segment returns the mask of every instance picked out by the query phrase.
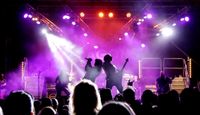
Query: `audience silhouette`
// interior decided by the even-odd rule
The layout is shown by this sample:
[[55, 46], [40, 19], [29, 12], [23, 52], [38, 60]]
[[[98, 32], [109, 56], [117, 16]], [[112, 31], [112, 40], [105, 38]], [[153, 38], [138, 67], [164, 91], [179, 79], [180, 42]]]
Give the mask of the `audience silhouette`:
[[27, 92], [26, 92], [22, 90], [19, 90], [11, 92], [7, 98], [5, 100], [5, 104], [3, 109], [4, 115], [15, 115], [13, 114], [18, 115], [34, 115], [34, 99], [32, 95]]
[[54, 107], [48, 106], [47, 106], [43, 108], [39, 111], [38, 115], [57, 115], [56, 111], [52, 108]]
[[132, 109], [128, 104], [124, 102], [111, 101], [107, 102], [107, 103], [103, 105], [102, 109], [99, 111], [98, 115], [136, 115]]
[[107, 102], [112, 100], [112, 97], [111, 90], [107, 88], [103, 88], [99, 89], [99, 90], [101, 98], [101, 100], [102, 104], [103, 104]]
[[123, 97], [125, 102], [127, 102], [134, 111], [136, 114], [137, 115], [141, 115], [141, 105], [139, 101], [135, 99], [135, 93], [133, 89], [129, 87], [127, 87], [123, 92]]
[[1, 106], [0, 107], [0, 115], [3, 115], [3, 112]]
[[75, 87], [72, 93], [69, 101], [70, 105], [70, 114], [73, 115], [96, 115], [96, 114], [101, 108], [101, 101], [99, 92], [96, 84], [89, 80], [84, 79], [78, 83]]

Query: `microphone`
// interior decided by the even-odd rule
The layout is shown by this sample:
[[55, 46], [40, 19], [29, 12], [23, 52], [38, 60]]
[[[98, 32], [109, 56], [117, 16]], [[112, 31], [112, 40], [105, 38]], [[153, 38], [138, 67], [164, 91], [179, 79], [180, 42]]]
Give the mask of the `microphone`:
[[132, 86], [134, 81], [132, 81], [129, 79], [127, 84], [128, 86]]
[[85, 58], [86, 60], [91, 61], [93, 60], [90, 58]]

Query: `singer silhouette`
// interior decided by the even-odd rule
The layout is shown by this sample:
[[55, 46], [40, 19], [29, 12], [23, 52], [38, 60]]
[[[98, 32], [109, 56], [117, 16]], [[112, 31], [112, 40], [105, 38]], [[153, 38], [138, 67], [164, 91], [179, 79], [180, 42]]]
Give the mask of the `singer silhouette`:
[[92, 61], [92, 59], [90, 58], [84, 58], [88, 61], [87, 62], [85, 66], [85, 70], [86, 72], [84, 78], [84, 79], [88, 79], [92, 81], [93, 82], [95, 82], [95, 79], [98, 77], [102, 70], [102, 63], [103, 63], [101, 59], [95, 59], [95, 62], [93, 67], [91, 63]]

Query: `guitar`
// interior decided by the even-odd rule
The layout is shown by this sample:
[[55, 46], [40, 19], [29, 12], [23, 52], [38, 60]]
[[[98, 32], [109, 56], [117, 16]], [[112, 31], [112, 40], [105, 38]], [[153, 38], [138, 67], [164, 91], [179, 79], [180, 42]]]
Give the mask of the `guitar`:
[[121, 69], [117, 72], [116, 73], [116, 78], [115, 82], [117, 83], [121, 83], [124, 69], [128, 62], [128, 58], [127, 57]]

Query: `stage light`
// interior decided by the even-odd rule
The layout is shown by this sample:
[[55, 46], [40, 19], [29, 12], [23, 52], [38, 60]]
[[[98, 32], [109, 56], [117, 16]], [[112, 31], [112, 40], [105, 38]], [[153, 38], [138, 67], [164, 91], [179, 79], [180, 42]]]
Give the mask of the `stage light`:
[[157, 33], [156, 36], [160, 36], [160, 33]]
[[121, 41], [122, 39], [120, 36], [119, 40]]
[[84, 12], [80, 12], [80, 17], [84, 17], [85, 15], [85, 13]]
[[137, 22], [137, 25], [141, 25], [141, 22]]
[[47, 34], [48, 33], [46, 28], [44, 28], [40, 31], [44, 34]]
[[147, 15], [147, 19], [151, 19], [153, 17], [152, 14], [148, 13]]
[[89, 35], [86, 33], [84, 33], [84, 37], [87, 37]]
[[126, 17], [129, 18], [131, 17], [131, 13], [129, 11], [127, 14], [126, 12]]
[[166, 27], [164, 28], [163, 29], [162, 27], [161, 32], [164, 37], [168, 37], [173, 35], [174, 32], [173, 32], [172, 28]]
[[185, 18], [181, 18], [180, 20], [181, 22], [185, 21]]
[[93, 45], [94, 49], [98, 49], [99, 48], [96, 44], [94, 47]]
[[141, 45], [142, 48], [145, 48], [146, 46], [143, 42]]
[[124, 36], [128, 36], [128, 32], [126, 32], [125, 31]]
[[70, 19], [70, 16], [69, 15], [65, 15], [64, 14], [63, 19]]
[[188, 57], [188, 61], [189, 69], [189, 76], [191, 79], [192, 75], [192, 59]]
[[76, 22], [74, 20], [71, 24], [75, 26], [76, 24]]
[[143, 19], [138, 19], [139, 22], [143, 22], [145, 20]]
[[189, 21], [189, 17], [187, 16], [183, 19], [187, 22]]
[[103, 12], [99, 12], [98, 15], [101, 19], [102, 18], [104, 17], [104, 13]]
[[27, 16], [30, 18], [32, 18], [32, 15], [30, 14]]
[[34, 18], [33, 16], [32, 21], [37, 21], [39, 19], [35, 17]]
[[114, 14], [111, 12], [109, 12], [108, 15], [109, 18], [113, 18]]
[[28, 17], [28, 14], [26, 12], [23, 17], [26, 18]]
[[40, 24], [40, 21], [37, 21], [36, 24]]
[[172, 26], [176, 26], [176, 23], [173, 23]]

